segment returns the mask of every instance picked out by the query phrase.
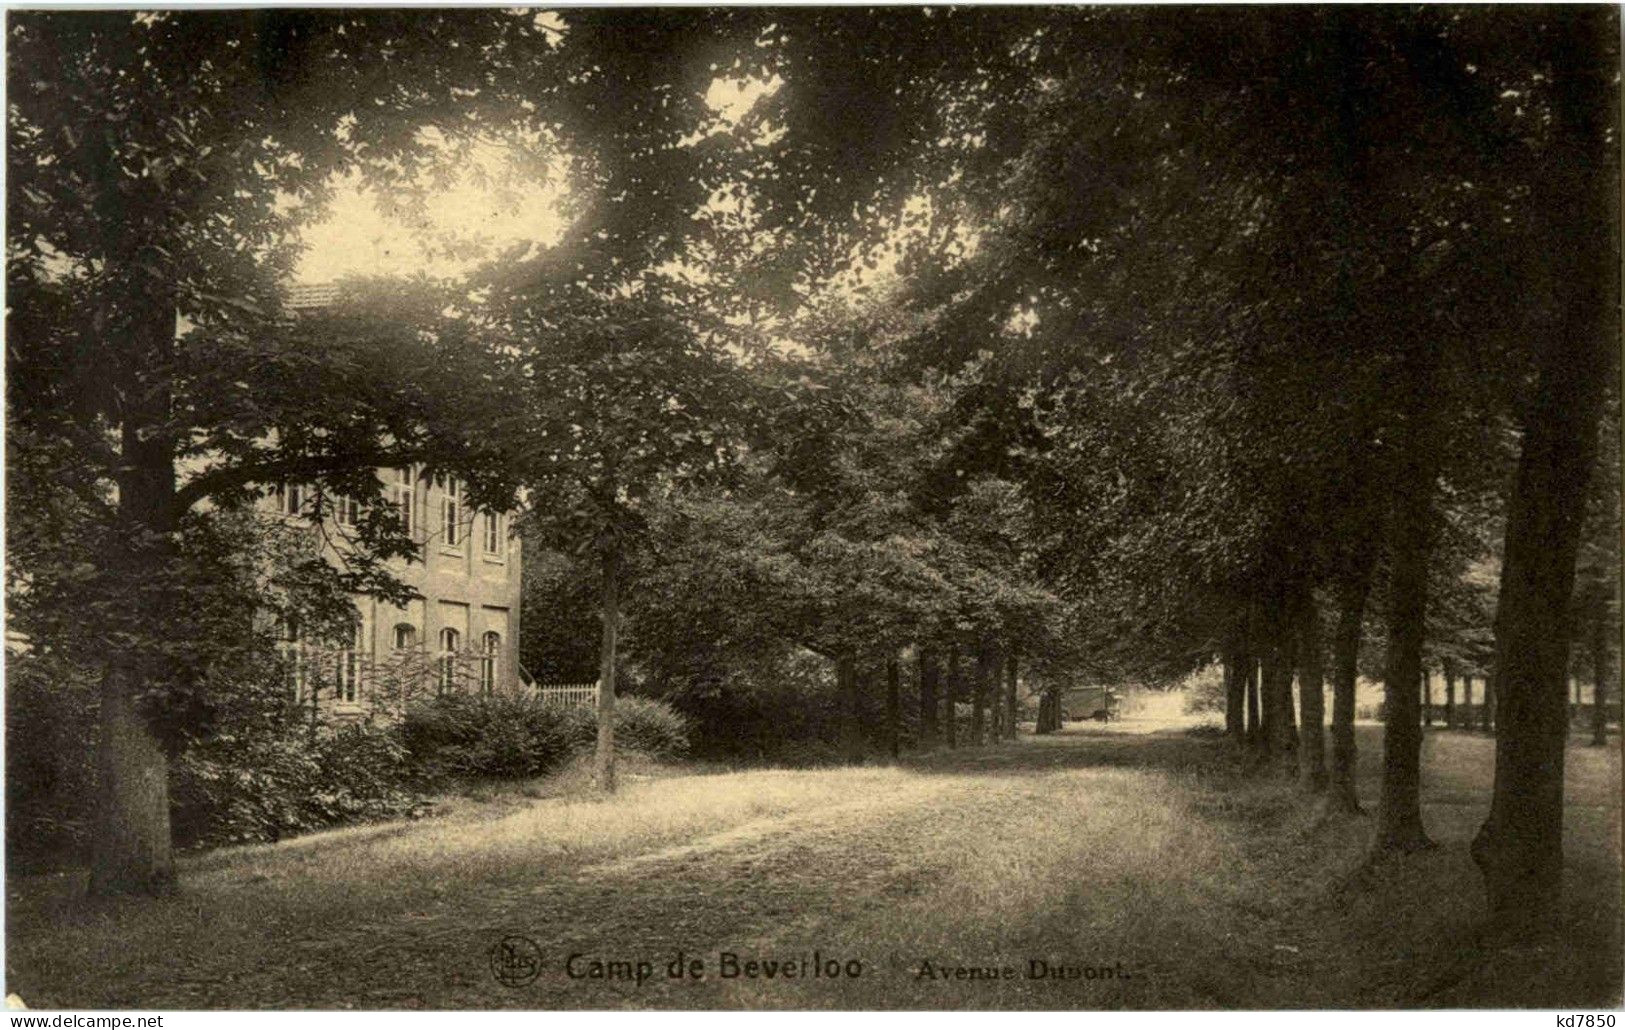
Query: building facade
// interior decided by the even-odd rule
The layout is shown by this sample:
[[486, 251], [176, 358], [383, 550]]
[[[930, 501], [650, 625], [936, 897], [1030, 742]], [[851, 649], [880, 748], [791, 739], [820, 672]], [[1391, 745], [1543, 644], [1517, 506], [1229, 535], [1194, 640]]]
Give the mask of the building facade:
[[[369, 595], [352, 597], [358, 616], [351, 639], [336, 646], [305, 639], [297, 627], [282, 627], [282, 644], [294, 696], [340, 720], [397, 713], [414, 698], [452, 691], [500, 692], [515, 689], [526, 679], [518, 662], [522, 554], [511, 513], [470, 508], [461, 481], [412, 467], [378, 470], [385, 503], [394, 505], [417, 547], [417, 560], [394, 559], [390, 571], [419, 596], [402, 606]], [[352, 498], [324, 499], [325, 547], [331, 560], [341, 560], [347, 533], [361, 517], [361, 503]], [[283, 483], [269, 492], [264, 503], [291, 525], [305, 524], [317, 500], [309, 485]], [[297, 311], [325, 307], [339, 299], [338, 290], [326, 284], [293, 287], [288, 306]]]
[[[340, 719], [396, 713], [413, 699], [444, 692], [505, 692], [521, 685], [523, 677], [518, 658], [522, 554], [510, 513], [469, 509], [460, 481], [409, 468], [380, 470], [388, 502], [395, 505], [417, 546], [418, 561], [395, 560], [390, 571], [419, 596], [402, 605], [362, 594], [351, 598], [358, 612], [351, 638], [337, 643], [307, 640], [297, 627], [282, 627], [283, 649], [295, 698]], [[360, 503], [342, 497], [323, 504], [328, 522], [325, 547], [335, 561], [346, 544], [346, 532], [360, 518]], [[294, 526], [304, 524], [316, 500], [308, 487], [287, 483], [270, 493], [265, 503]]]

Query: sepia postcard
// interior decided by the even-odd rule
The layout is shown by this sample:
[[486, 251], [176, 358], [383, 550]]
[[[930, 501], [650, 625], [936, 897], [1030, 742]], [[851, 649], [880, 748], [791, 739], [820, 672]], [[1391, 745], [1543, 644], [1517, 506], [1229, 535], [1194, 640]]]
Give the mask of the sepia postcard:
[[1611, 1027], [1622, 1002], [1620, 13], [1616, 6], [770, 6], [368, 7], [9, 7], [6, 11], [4, 985], [11, 1027], [186, 1027], [186, 1013], [617, 1010], [1174, 1012], [1516, 1010], [1569, 1027]]

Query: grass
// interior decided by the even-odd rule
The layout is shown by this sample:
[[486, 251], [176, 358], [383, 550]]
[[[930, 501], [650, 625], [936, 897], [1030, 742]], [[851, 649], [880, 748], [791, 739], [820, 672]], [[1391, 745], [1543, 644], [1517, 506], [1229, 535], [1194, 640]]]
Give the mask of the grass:
[[[430, 821], [336, 832], [189, 859], [181, 895], [156, 901], [95, 904], [77, 899], [74, 877], [34, 878], [8, 884], [7, 988], [37, 1007], [999, 1008], [1594, 1007], [1618, 1005], [1621, 979], [1619, 749], [1571, 748], [1569, 761], [1567, 905], [1559, 924], [1532, 940], [1501, 941], [1484, 930], [1478, 880], [1464, 849], [1487, 807], [1494, 741], [1461, 732], [1426, 736], [1424, 815], [1439, 848], [1372, 868], [1365, 865], [1370, 819], [1319, 822], [1290, 785], [1242, 776], [1220, 742], [1149, 716], [990, 748], [923, 755], [893, 766], [693, 773], [656, 765], [633, 770], [621, 794], [608, 802], [580, 793], [580, 778], [458, 800]], [[863, 964], [860, 979], [720, 979], [719, 953], [792, 962], [813, 952]], [[539, 979], [519, 989], [496, 983], [486, 959], [492, 943], [510, 932], [535, 940], [545, 959]], [[648, 983], [569, 977], [563, 962], [571, 954], [647, 963], [663, 972]], [[1361, 728], [1361, 794], [1373, 801], [1381, 744], [1376, 728]], [[700, 981], [669, 981], [662, 970], [677, 949], [704, 960], [711, 975]], [[1079, 971], [1077, 979], [1027, 978], [1030, 961]], [[952, 979], [959, 967], [1017, 971], [1011, 979]]]

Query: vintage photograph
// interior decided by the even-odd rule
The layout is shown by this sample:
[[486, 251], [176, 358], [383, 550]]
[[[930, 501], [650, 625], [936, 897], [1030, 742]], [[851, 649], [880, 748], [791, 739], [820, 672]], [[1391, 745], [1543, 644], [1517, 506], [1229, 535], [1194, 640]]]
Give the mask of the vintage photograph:
[[1622, 1006], [1620, 10], [1614, 6], [1063, 6], [25, 9], [5, 10], [4, 997], [13, 1011], [778, 1010], [1614, 1010]]

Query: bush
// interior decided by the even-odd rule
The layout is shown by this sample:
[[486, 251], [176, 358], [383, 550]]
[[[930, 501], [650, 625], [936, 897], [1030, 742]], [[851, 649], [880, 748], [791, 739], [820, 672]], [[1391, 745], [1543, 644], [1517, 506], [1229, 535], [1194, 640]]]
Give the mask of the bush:
[[428, 699], [409, 708], [402, 723], [403, 739], [413, 767], [432, 782], [450, 778], [514, 778], [536, 775], [557, 766], [570, 752], [572, 743], [565, 710], [543, 704], [530, 695], [486, 695], [454, 693]]
[[211, 846], [279, 840], [283, 836], [346, 824], [418, 814], [424, 802], [397, 730], [362, 724], [311, 735], [301, 728], [278, 734], [223, 734], [189, 747], [174, 764], [172, 774], [172, 814], [174, 838], [179, 846]]
[[[687, 720], [695, 752], [706, 758], [734, 761], [784, 761], [801, 764], [804, 753], [839, 752], [844, 711], [830, 663], [808, 653], [768, 656], [757, 662], [733, 669], [722, 677], [665, 683], [661, 693]], [[878, 727], [881, 719], [879, 691], [868, 691], [861, 701], [872, 709], [864, 725]], [[905, 705], [905, 713], [918, 707]]]
[[[428, 780], [437, 782], [450, 778], [521, 778], [548, 773], [576, 755], [590, 752], [596, 744], [596, 712], [589, 707], [566, 708], [545, 704], [535, 695], [493, 695], [451, 694], [431, 699], [410, 708], [402, 725], [402, 736], [412, 765]], [[634, 697], [618, 698], [615, 723], [618, 751], [635, 752], [659, 758], [676, 757], [688, 752], [688, 721], [663, 701]]]
[[1208, 712], [1223, 712], [1227, 708], [1222, 666], [1209, 665], [1187, 677], [1182, 685], [1185, 693], [1185, 713], [1198, 714]]
[[[654, 758], [676, 758], [687, 754], [690, 746], [688, 720], [665, 701], [634, 696], [616, 699], [615, 737], [618, 750], [626, 750]], [[595, 738], [596, 726], [595, 719], [592, 724]]]
[[86, 669], [48, 654], [10, 654], [7, 661], [5, 796], [6, 854], [8, 866], [17, 870], [36, 870], [82, 859], [88, 852], [88, 833], [95, 796], [96, 774], [92, 745], [97, 733], [98, 683]]
[[[397, 729], [357, 725], [313, 734], [304, 715], [283, 710], [257, 683], [235, 683], [239, 710], [222, 711], [211, 734], [187, 742], [171, 763], [171, 822], [175, 843], [182, 848], [278, 840], [287, 835], [355, 822], [414, 814], [424, 803]], [[89, 858], [89, 834], [96, 794], [95, 744], [98, 687], [94, 672], [45, 653], [12, 654], [8, 669], [6, 790], [7, 858], [14, 868], [30, 871], [81, 863]]]

